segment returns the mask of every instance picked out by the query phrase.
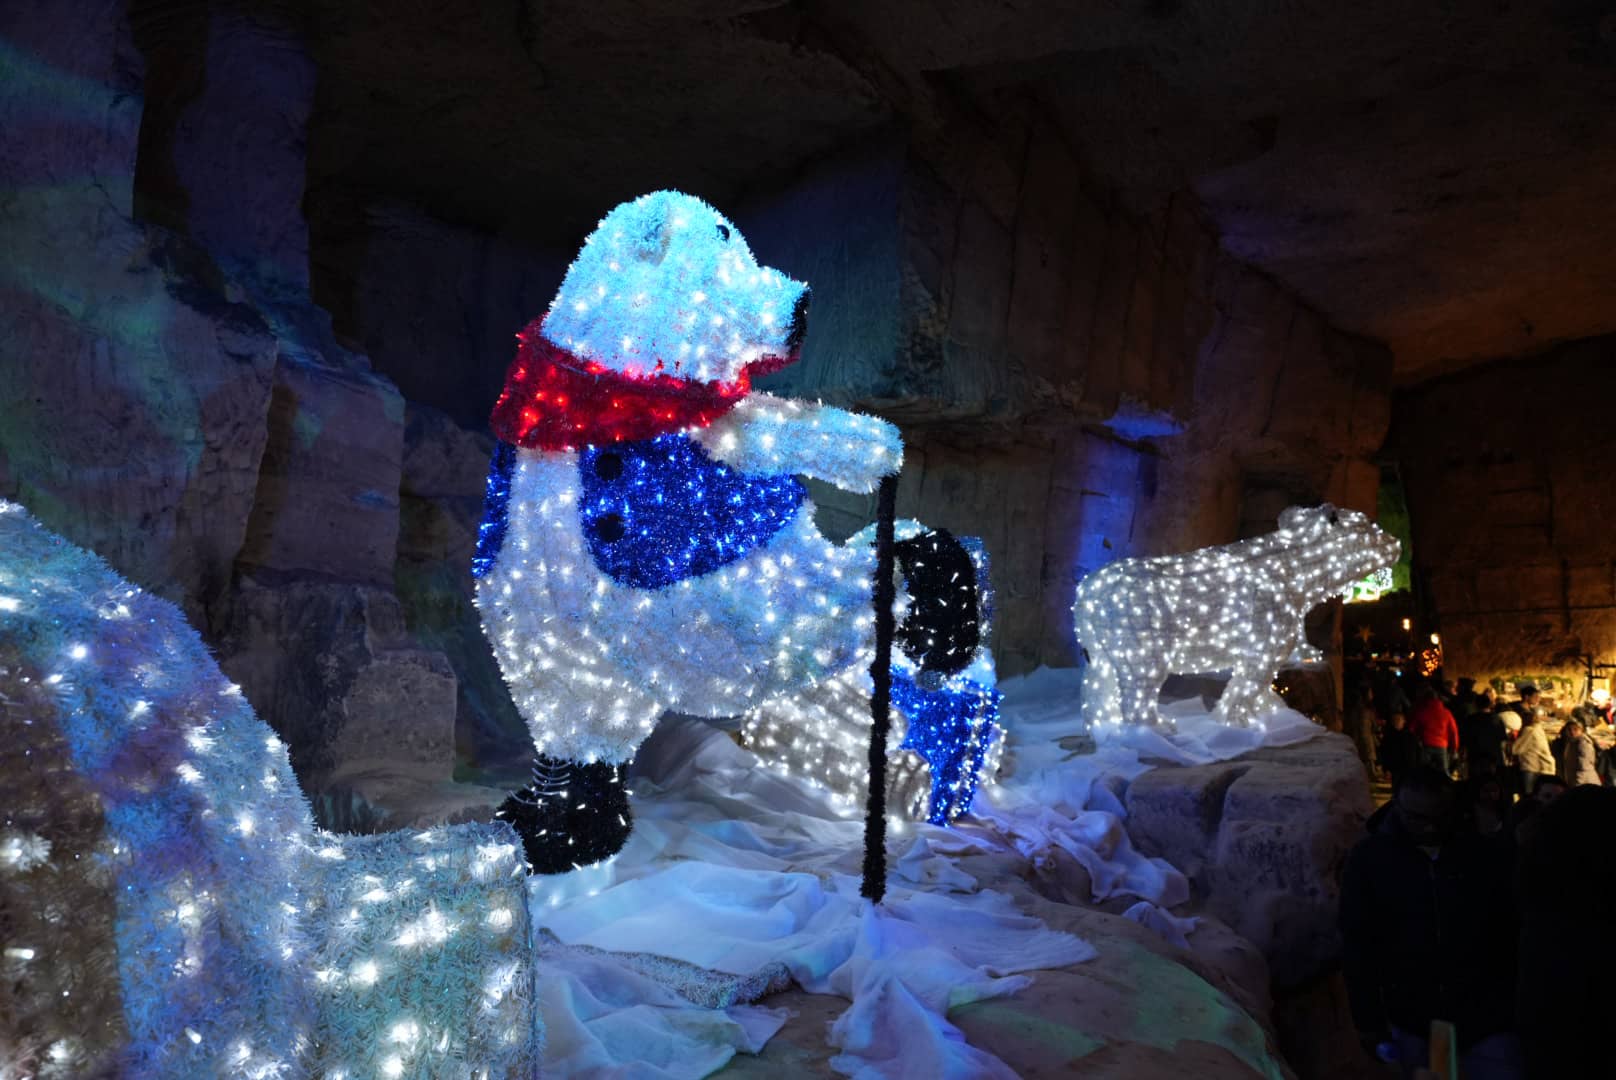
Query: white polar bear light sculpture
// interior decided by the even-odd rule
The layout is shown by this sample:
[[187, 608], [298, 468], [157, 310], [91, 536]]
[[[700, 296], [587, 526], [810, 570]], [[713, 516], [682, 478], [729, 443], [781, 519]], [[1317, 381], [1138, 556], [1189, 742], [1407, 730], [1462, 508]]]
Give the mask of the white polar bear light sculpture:
[[[762, 752], [795, 753], [799, 769], [850, 798], [862, 791], [869, 719], [864, 670], [871, 658], [873, 553], [867, 540], [835, 545], [818, 532], [800, 475], [867, 493], [902, 465], [897, 429], [879, 419], [752, 391], [750, 378], [796, 361], [805, 332], [808, 286], [757, 262], [734, 225], [699, 198], [663, 190], [617, 206], [586, 239], [545, 316], [525, 329], [491, 422], [498, 439], [474, 573], [484, 629], [538, 751], [532, 785], [501, 810], [523, 833], [531, 865], [555, 873], [603, 859], [619, 848], [631, 827], [621, 770], [664, 712], [748, 717], [752, 741]], [[905, 622], [914, 662], [901, 669], [893, 698], [909, 722], [899, 777], [930, 779], [924, 798], [899, 797], [935, 819], [967, 806], [995, 731], [996, 691], [981, 631], [980, 558], [942, 533], [905, 540], [914, 601]], [[916, 583], [951, 565], [950, 583], [926, 593]]]
[[1090, 659], [1083, 694], [1084, 718], [1091, 724], [1118, 723], [1157, 724], [1159, 691], [1168, 674], [1231, 672], [1215, 713], [1225, 723], [1245, 727], [1285, 704], [1271, 688], [1277, 669], [1290, 657], [1316, 654], [1305, 641], [1303, 622], [1308, 610], [1376, 570], [1396, 563], [1401, 545], [1361, 513], [1328, 506], [1291, 508], [1281, 514], [1277, 531], [1253, 539], [1174, 556], [1118, 560], [1079, 582], [1073, 609], [1077, 641]]

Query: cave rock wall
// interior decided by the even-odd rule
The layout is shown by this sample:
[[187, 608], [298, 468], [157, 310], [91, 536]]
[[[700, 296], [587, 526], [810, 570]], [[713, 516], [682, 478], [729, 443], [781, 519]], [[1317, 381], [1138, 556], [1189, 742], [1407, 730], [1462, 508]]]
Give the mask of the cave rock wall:
[[476, 626], [468, 568], [490, 439], [465, 432], [429, 409], [410, 409], [398, 388], [334, 336], [330, 316], [309, 297], [303, 142], [315, 74], [289, 8], [106, 2], [69, 5], [23, 0], [0, 15], [0, 42], [9, 74], [0, 88], [0, 159], [10, 190], [0, 212], [0, 496], [22, 501], [52, 528], [105, 557], [120, 573], [181, 605], [263, 716], [287, 738], [304, 784], [319, 806], [362, 809], [327, 817], [338, 826], [449, 784], [459, 766], [496, 753], [520, 761], [526, 742]]
[[1608, 420], [1597, 407], [1616, 395], [1616, 338], [1605, 337], [1565, 346], [1540, 356], [1500, 362], [1417, 386], [1399, 394], [1392, 442], [1403, 473], [1411, 517], [1416, 576], [1442, 638], [1448, 672], [1487, 680], [1550, 674], [1569, 680], [1567, 687], [1580, 695], [1585, 671], [1574, 655], [1589, 652], [1596, 663], [1616, 663], [1616, 532], [1609, 526], [1616, 509], [1616, 454]]

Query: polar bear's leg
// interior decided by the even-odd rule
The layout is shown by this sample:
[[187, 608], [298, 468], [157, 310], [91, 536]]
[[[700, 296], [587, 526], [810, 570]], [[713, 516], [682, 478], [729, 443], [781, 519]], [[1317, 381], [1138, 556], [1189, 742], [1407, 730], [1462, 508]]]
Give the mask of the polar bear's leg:
[[[839, 806], [851, 811], [863, 806], [868, 792], [868, 755], [871, 723], [868, 680], [859, 672], [847, 672], [795, 693], [774, 698], [747, 714], [742, 727], [742, 742], [768, 764], [790, 775], [802, 776], [831, 793]], [[904, 717], [894, 709], [888, 738], [887, 805], [912, 817], [924, 817], [929, 806], [930, 772], [924, 760], [911, 751], [899, 749], [906, 733]]]
[[1158, 708], [1160, 691], [1169, 671], [1164, 658], [1150, 657], [1126, 662], [1119, 666], [1118, 676], [1121, 712], [1128, 723], [1155, 726], [1160, 720]]
[[1082, 687], [1082, 711], [1084, 719], [1092, 729], [1102, 724], [1120, 724], [1123, 720], [1121, 693], [1115, 666], [1108, 656], [1096, 650], [1085, 672]]
[[1267, 657], [1241, 657], [1237, 663], [1213, 713], [1219, 720], [1232, 726], [1247, 727], [1264, 715], [1285, 706], [1285, 702], [1272, 690], [1271, 683], [1277, 660]]
[[1299, 622], [1295, 631], [1295, 644], [1288, 659], [1291, 664], [1305, 664], [1318, 663], [1324, 661], [1324, 654], [1322, 650], [1308, 642], [1304, 626]]
[[995, 686], [964, 676], [943, 680], [919, 679], [907, 672], [894, 672], [892, 705], [908, 724], [897, 745], [918, 754], [929, 765], [929, 800], [918, 790], [906, 806], [912, 814], [940, 826], [969, 810], [980, 783], [993, 781], [1005, 734], [997, 723], [1001, 698]]

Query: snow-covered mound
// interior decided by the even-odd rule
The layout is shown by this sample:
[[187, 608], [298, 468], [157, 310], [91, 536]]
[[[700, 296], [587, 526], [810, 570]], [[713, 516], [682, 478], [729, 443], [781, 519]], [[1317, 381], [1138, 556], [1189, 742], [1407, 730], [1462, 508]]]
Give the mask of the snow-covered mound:
[[[1133, 850], [1113, 797], [1107, 810], [1090, 808], [1089, 787], [1103, 802], [1108, 790], [1095, 769], [1059, 803], [1010, 805], [1022, 766], [1045, 759], [1045, 750], [1012, 744], [1013, 764], [991, 807], [978, 800], [979, 822], [955, 828], [893, 823], [888, 900], [875, 908], [858, 898], [862, 821], [801, 782], [768, 771], [722, 732], [697, 720], [669, 720], [640, 750], [632, 783], [637, 829], [622, 852], [607, 863], [565, 876], [533, 879], [531, 901], [536, 928], [573, 947], [593, 947], [586, 966], [544, 962], [539, 981], [550, 1039], [546, 1065], [559, 1074], [620, 1069], [634, 1076], [694, 1079], [730, 1057], [737, 1075], [765, 1075], [763, 1062], [780, 1061], [795, 1075], [832, 1072], [868, 1078], [1009, 1077], [1036, 1062], [1070, 1064], [1091, 1051], [1108, 1060], [1157, 1062], [1171, 1056], [1180, 1040], [1216, 1042], [1202, 1076], [1283, 1075], [1259, 1021], [1266, 976], [1260, 956], [1218, 924], [1175, 916], [1166, 910], [1188, 895], [1182, 874]], [[762, 987], [782, 970], [798, 988], [761, 1004], [730, 1004], [718, 1014], [676, 994], [645, 1000], [639, 961], [667, 958]], [[1028, 888], [1029, 863], [1057, 847], [1087, 868], [1093, 891], [1073, 900], [1119, 899], [1126, 916], [1047, 901]], [[979, 1025], [1013, 1016], [1035, 1027], [1091, 1024], [1059, 1052], [1011, 1041], [996, 1054], [966, 1035], [961, 1015]], [[1117, 1026], [1116, 995], [1151, 998], [1168, 1013], [1181, 1003], [1184, 1017], [1152, 1033]], [[1011, 725], [1074, 727], [1071, 707], [1025, 695]], [[1248, 966], [1244, 980], [1230, 980], [1185, 947], [1193, 944]], [[1143, 770], [1136, 751], [1116, 746], [1099, 755], [1124, 774]], [[1039, 785], [1056, 782], [1053, 763], [1032, 768]], [[1092, 1009], [1070, 998], [1075, 986], [1106, 1006]], [[775, 1002], [787, 1002], [804, 1019], [792, 1023]], [[1140, 984], [1123, 992], [1117, 982], [1136, 977]]]

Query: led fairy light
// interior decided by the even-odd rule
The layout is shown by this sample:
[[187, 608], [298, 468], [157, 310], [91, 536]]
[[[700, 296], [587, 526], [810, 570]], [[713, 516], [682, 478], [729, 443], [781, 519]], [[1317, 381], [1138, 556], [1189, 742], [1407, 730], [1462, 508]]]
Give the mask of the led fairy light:
[[1303, 624], [1307, 611], [1378, 569], [1396, 563], [1401, 545], [1361, 513], [1325, 506], [1284, 510], [1276, 532], [1228, 545], [1202, 549], [1182, 555], [1118, 560], [1079, 582], [1073, 607], [1076, 637], [1090, 660], [1084, 683], [1084, 718], [1091, 724], [1157, 724], [1159, 691], [1168, 674], [1231, 671], [1215, 713], [1225, 723], [1245, 727], [1285, 704], [1271, 688], [1276, 671], [1287, 659], [1316, 660], [1319, 652], [1306, 642]]
[[[898, 633], [911, 642], [910, 654], [894, 654], [892, 700], [892, 760], [888, 768], [887, 803], [913, 818], [943, 825], [969, 809], [979, 782], [995, 777], [1003, 742], [998, 722], [999, 697], [991, 652], [986, 648], [992, 607], [987, 557], [978, 541], [955, 542], [912, 521], [899, 521], [896, 527], [906, 579], [912, 588], [923, 583], [929, 564], [946, 568], [949, 588], [927, 587], [929, 618], [917, 619], [917, 600], [903, 614]], [[800, 694], [775, 698], [747, 714], [742, 724], [742, 741], [772, 767], [828, 790], [849, 813], [863, 806], [867, 789], [868, 695], [867, 654], [857, 666]], [[958, 587], [968, 575], [973, 587], [963, 591]], [[925, 667], [914, 662], [914, 654], [927, 660]]]
[[523, 866], [508, 826], [476, 825], [367, 837], [337, 836], [316, 830], [282, 744], [256, 717], [173, 605], [131, 589], [98, 560], [50, 535], [14, 506], [0, 502], [0, 575], [20, 604], [0, 617], [0, 692], [9, 729], [0, 774], [8, 792], [8, 830], [0, 839], [0, 888], [7, 912], [8, 1021], [39, 1076], [79, 1076], [114, 1071], [153, 1077], [450, 1076], [531, 1074], [542, 1034], [531, 999]]
[[[768, 713], [769, 745], [803, 749], [798, 767], [850, 799], [861, 789], [864, 755], [843, 755], [843, 736], [863, 738], [869, 715], [857, 675], [868, 662], [873, 554], [867, 539], [836, 545], [819, 533], [800, 475], [866, 494], [903, 464], [897, 429], [876, 418], [751, 391], [751, 377], [796, 361], [805, 326], [807, 286], [757, 263], [736, 228], [702, 200], [666, 190], [623, 204], [607, 215], [585, 241], [544, 318], [525, 328], [491, 421], [500, 442], [490, 467], [485, 516], [473, 569], [484, 629], [537, 750], [533, 782], [500, 809], [518, 827], [535, 870], [562, 871], [606, 859], [626, 839], [631, 821], [620, 770], [666, 710], [713, 717]], [[990, 682], [968, 689], [971, 717], [981, 713]], [[930, 687], [944, 696], [964, 687]]]

